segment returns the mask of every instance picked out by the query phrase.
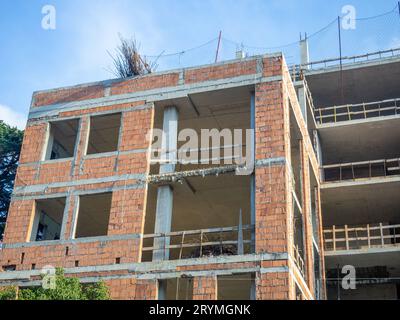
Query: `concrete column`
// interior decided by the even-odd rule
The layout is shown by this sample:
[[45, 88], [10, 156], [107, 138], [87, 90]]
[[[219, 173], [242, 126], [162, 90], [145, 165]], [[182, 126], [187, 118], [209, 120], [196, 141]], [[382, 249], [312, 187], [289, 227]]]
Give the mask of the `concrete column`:
[[298, 98], [300, 106], [301, 111], [306, 125], [307, 125], [307, 100], [306, 96], [305, 87], [303, 84], [302, 86], [298, 88]]
[[321, 144], [318, 132], [317, 130], [313, 130], [313, 139], [314, 147], [316, 151], [317, 159], [321, 169], [320, 170], [321, 180], [324, 181], [324, 171], [322, 167], [323, 165], [322, 151]]
[[300, 40], [300, 61], [301, 65], [305, 65], [307, 66], [304, 66], [305, 69], [309, 69], [309, 66], [307, 65], [309, 62], [309, 52], [308, 41], [307, 37], [304, 39]]
[[[175, 165], [177, 158], [178, 113], [177, 108], [172, 106], [164, 108], [163, 132], [162, 143], [161, 160], [166, 162], [160, 164], [159, 174], [175, 172]], [[158, 187], [155, 223], [155, 233], [167, 233], [171, 231], [171, 227], [173, 206], [173, 189], [168, 185]], [[170, 238], [164, 237], [154, 238], [153, 261], [168, 260], [169, 258], [169, 250], [165, 249], [170, 243]]]
[[175, 171], [175, 166], [177, 158], [177, 148], [178, 126], [178, 111], [176, 107], [173, 106], [164, 108], [163, 130], [163, 134], [161, 148], [162, 148], [161, 155], [161, 161], [168, 161], [165, 163], [161, 163], [159, 173], [161, 174], [166, 173], [170, 173]]

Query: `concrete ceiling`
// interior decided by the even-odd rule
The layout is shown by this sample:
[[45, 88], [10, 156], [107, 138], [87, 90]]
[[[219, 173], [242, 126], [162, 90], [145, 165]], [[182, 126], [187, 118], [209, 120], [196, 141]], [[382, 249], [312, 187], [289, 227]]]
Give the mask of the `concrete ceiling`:
[[[306, 75], [306, 79], [313, 97], [314, 103], [316, 108], [338, 105], [376, 101], [400, 97], [400, 88], [398, 84], [400, 83], [400, 61], [395, 60], [388, 63], [377, 63], [355, 68], [345, 68], [341, 77], [340, 71], [312, 72]], [[343, 76], [343, 98], [342, 100], [341, 80]]]
[[388, 183], [358, 185], [354, 185], [346, 187], [330, 188], [325, 188], [321, 189], [323, 222], [323, 226], [330, 226], [335, 225], [340, 226], [346, 224], [351, 225], [386, 222], [395, 223], [400, 223], [400, 199], [399, 194], [400, 186], [400, 182], [386, 182]]
[[397, 277], [400, 276], [400, 250], [395, 250], [387, 251], [383, 250], [380, 252], [373, 252], [369, 253], [366, 251], [358, 253], [347, 254], [346, 255], [344, 251], [343, 254], [325, 255], [325, 264], [326, 270], [332, 269], [336, 269], [338, 265], [340, 266], [348, 265], [352, 265], [357, 268], [362, 267], [368, 267], [387, 266], [388, 271], [393, 278], [393, 276]]
[[[229, 129], [232, 133], [232, 142], [221, 139], [221, 145], [241, 144], [246, 146], [246, 129], [250, 129], [250, 101], [251, 89], [255, 87], [247, 86], [214, 91], [191, 95], [190, 98], [200, 115], [196, 114], [195, 110], [188, 97], [176, 99], [164, 100], [155, 104], [154, 127], [162, 129], [164, 107], [173, 105], [177, 107], [179, 112], [178, 129], [179, 132], [184, 129], [190, 129], [195, 130], [197, 134], [199, 147], [202, 146], [201, 129], [216, 129], [220, 131], [224, 129]], [[189, 164], [185, 165], [178, 165], [176, 171], [191, 170], [209, 167], [212, 165], [200, 165]], [[233, 136], [233, 129], [242, 129], [242, 137], [241, 141], [234, 141]], [[151, 174], [156, 174], [160, 171], [157, 164], [151, 165]], [[178, 149], [188, 142], [188, 137], [182, 137], [183, 141], [178, 141]], [[221, 161], [218, 165], [231, 164]], [[245, 155], [245, 147], [243, 147], [242, 155]], [[223, 157], [223, 151], [219, 154]], [[210, 152], [210, 158], [214, 157]], [[210, 139], [209, 147], [212, 143]]]
[[[239, 210], [242, 208], [243, 224], [250, 224], [250, 176], [244, 176], [228, 175], [224, 174], [219, 176], [193, 177], [187, 179], [191, 187], [186, 183], [173, 183], [173, 194], [174, 198], [173, 203], [172, 231], [193, 230], [204, 228], [225, 227], [237, 226], [239, 219]], [[157, 188], [150, 184], [146, 211], [145, 230], [145, 234], [154, 233], [154, 225], [155, 217]]]
[[[230, 127], [230, 121], [242, 124], [244, 120], [242, 114], [247, 112], [249, 116], [245, 117], [248, 121], [247, 127], [250, 127], [250, 102], [251, 90], [254, 90], [254, 86], [242, 86], [228, 89], [218, 90], [195, 94], [189, 96], [201, 116], [198, 116], [190, 101], [187, 97], [160, 101], [155, 103], [154, 128], [162, 128], [163, 108], [169, 106], [177, 106], [179, 113], [179, 123], [180, 129], [185, 128], [192, 128], [196, 129], [196, 126], [202, 128], [218, 128], [220, 124], [223, 127]], [[219, 121], [215, 121], [215, 117], [222, 117]]]
[[400, 157], [400, 118], [381, 119], [372, 119], [357, 123], [343, 123], [336, 125], [326, 125], [320, 127], [319, 132], [321, 141], [323, 162], [325, 164], [332, 164], [372, 160], [389, 159]]

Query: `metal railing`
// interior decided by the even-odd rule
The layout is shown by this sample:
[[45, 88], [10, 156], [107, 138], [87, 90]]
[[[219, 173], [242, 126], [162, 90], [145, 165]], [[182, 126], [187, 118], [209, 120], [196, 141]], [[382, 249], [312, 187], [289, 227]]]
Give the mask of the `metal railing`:
[[289, 66], [289, 70], [291, 75], [292, 80], [295, 81], [303, 79], [304, 77], [303, 73], [308, 71], [324, 69], [331, 67], [336, 67], [340, 65], [344, 65], [353, 63], [366, 62], [378, 60], [384, 58], [390, 58], [395, 57], [400, 55], [400, 48], [395, 48], [386, 50], [369, 53], [361, 55], [347, 56], [321, 60], [315, 61], [310, 62], [306, 64], [298, 64]]
[[[245, 225], [241, 226], [214, 228], [171, 232], [167, 233], [151, 234], [146, 234], [142, 237], [144, 242], [153, 240], [151, 245], [143, 244], [142, 253], [148, 252], [153, 253], [157, 251], [167, 260], [166, 257], [170, 260], [194, 258], [205, 256], [232, 255], [238, 255], [247, 253], [251, 253], [252, 249], [251, 233], [254, 229], [254, 225]], [[161, 241], [164, 245], [161, 247], [155, 245], [155, 239], [167, 239], [170, 241]]]
[[361, 226], [351, 226], [345, 225], [341, 227], [333, 226], [324, 230], [324, 242], [326, 251], [333, 251], [348, 250], [383, 247], [394, 246], [400, 246], [400, 224], [392, 225], [385, 225], [382, 223], [377, 224], [369, 224]]
[[393, 159], [389, 159], [366, 161], [360, 162], [326, 165], [322, 167], [324, 171], [324, 181], [329, 182], [335, 181], [352, 180], [379, 177], [384, 177], [396, 175], [400, 175], [400, 158]]
[[399, 115], [400, 113], [400, 98], [365, 103], [355, 104], [349, 104], [345, 105], [322, 108], [314, 109], [314, 114], [317, 124], [331, 123], [335, 123], [339, 122], [372, 118], [377, 117]]
[[305, 276], [305, 263], [301, 253], [300, 253], [299, 249], [297, 245], [294, 245], [294, 259], [296, 264], [303, 276]]
[[360, 55], [348, 56], [341, 57], [310, 62], [301, 66], [306, 67], [310, 69], [315, 70], [336, 66], [340, 65], [341, 63], [344, 64], [373, 61], [378, 59], [394, 57], [400, 55], [400, 48], [394, 48], [392, 49], [379, 51]]

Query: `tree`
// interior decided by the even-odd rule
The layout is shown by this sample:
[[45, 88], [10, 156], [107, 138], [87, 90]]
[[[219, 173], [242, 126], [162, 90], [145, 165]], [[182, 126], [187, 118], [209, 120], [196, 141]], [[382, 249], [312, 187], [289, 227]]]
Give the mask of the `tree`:
[[114, 67], [111, 71], [116, 76], [121, 78], [125, 78], [135, 76], [144, 75], [152, 72], [157, 66], [155, 62], [150, 62], [144, 57], [139, 54], [140, 44], [134, 39], [126, 39], [119, 35], [121, 44], [117, 47], [115, 55], [110, 55], [113, 60]]
[[91, 284], [81, 284], [78, 278], [66, 277], [64, 276], [64, 272], [62, 268], [56, 268], [55, 289], [45, 289], [42, 287], [27, 288], [18, 290], [14, 287], [7, 287], [0, 290], [0, 300], [109, 300], [110, 298], [108, 288], [103, 281]]
[[15, 127], [12, 127], [0, 120], [0, 241], [2, 238], [5, 224], [10, 203], [11, 195], [13, 189], [15, 176], [19, 158], [23, 135], [23, 132]]

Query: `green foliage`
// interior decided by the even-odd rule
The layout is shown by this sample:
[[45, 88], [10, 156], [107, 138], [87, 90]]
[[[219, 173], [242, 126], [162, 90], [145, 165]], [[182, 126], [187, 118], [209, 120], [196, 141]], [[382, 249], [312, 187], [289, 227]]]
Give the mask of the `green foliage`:
[[6, 287], [0, 288], [0, 300], [15, 300], [16, 298], [16, 288], [12, 286], [8, 286], [10, 287]]
[[10, 203], [11, 194], [13, 189], [15, 176], [23, 137], [23, 131], [19, 130], [15, 127], [11, 127], [0, 120], [0, 241], [2, 237]]
[[[110, 300], [108, 289], [104, 282], [100, 282], [92, 284], [80, 284], [78, 278], [65, 277], [62, 268], [56, 268], [55, 289], [45, 289], [41, 287], [28, 288], [19, 290], [18, 297], [19, 300]], [[0, 295], [0, 300], [15, 300], [15, 287], [13, 296], [10, 289], [9, 295]], [[2, 298], [5, 297], [10, 297], [10, 299]]]

